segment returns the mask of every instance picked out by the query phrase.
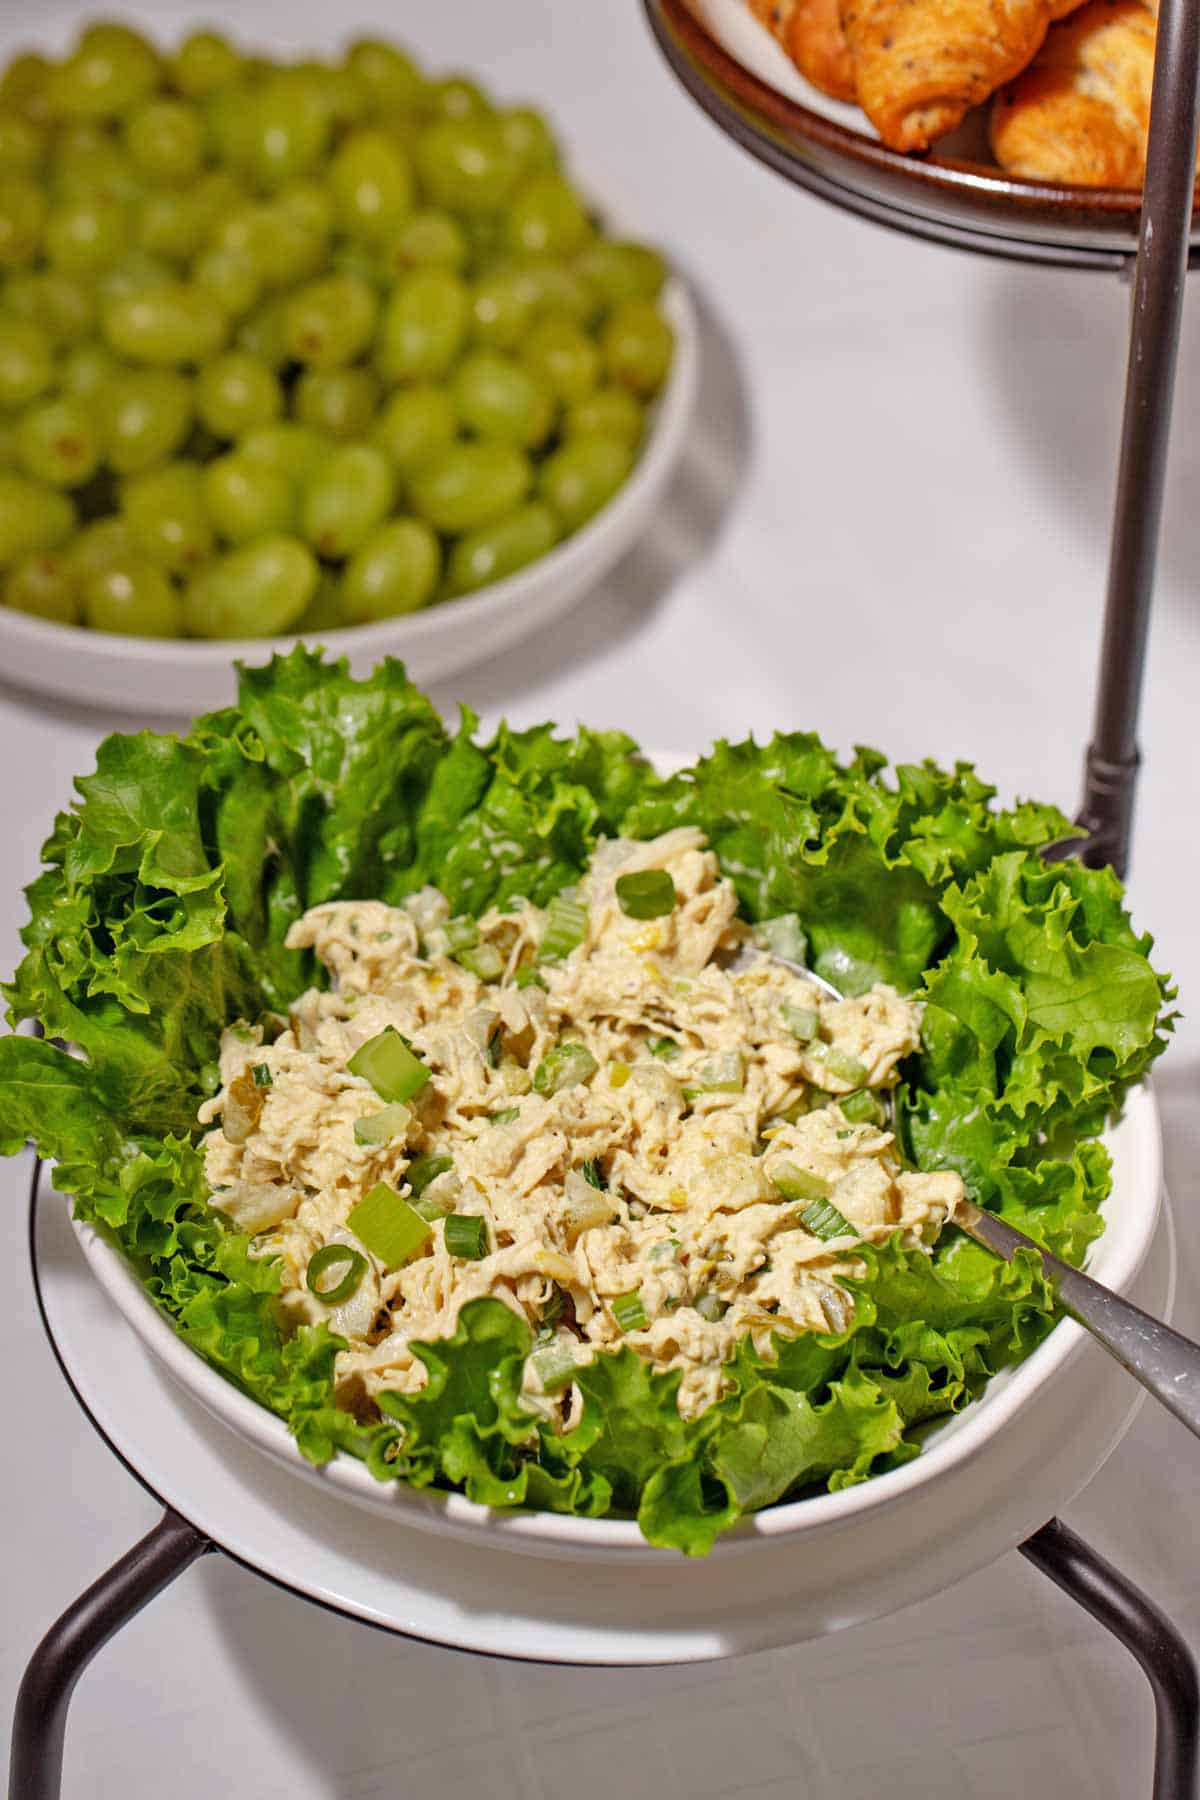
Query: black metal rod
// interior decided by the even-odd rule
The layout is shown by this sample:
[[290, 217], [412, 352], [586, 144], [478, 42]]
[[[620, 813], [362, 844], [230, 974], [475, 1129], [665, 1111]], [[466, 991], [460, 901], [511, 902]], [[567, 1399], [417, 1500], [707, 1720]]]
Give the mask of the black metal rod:
[[1024, 1555], [1132, 1652], [1148, 1678], [1154, 1697], [1157, 1730], [1152, 1800], [1197, 1800], [1200, 1790], [1200, 1685], [1192, 1652], [1174, 1625], [1139, 1589], [1066, 1526], [1055, 1518], [1020, 1547]]
[[1092, 741], [1088, 753], [1080, 821], [1094, 836], [1083, 855], [1094, 867], [1109, 861], [1121, 875], [1127, 866], [1138, 764], [1137, 729], [1151, 602], [1159, 542], [1173, 397], [1193, 207], [1197, 136], [1200, 125], [1200, 11], [1195, 0], [1160, 0], [1147, 162], [1133, 293], [1131, 331], [1103, 638]]
[[182, 1517], [168, 1509], [155, 1527], [67, 1609], [45, 1635], [32, 1656], [19, 1689], [14, 1715], [8, 1800], [59, 1800], [67, 1715], [74, 1688], [93, 1657], [113, 1635], [199, 1557], [214, 1546]]

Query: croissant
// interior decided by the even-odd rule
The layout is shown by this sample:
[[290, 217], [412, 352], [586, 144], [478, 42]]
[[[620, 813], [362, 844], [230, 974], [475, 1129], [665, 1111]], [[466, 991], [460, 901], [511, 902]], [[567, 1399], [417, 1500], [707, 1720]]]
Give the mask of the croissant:
[[1074, 9], [1078, 0], [903, 0], [842, 0], [841, 19], [854, 70], [858, 100], [886, 145], [904, 151], [922, 149], [958, 125], [966, 113], [1026, 67], [1039, 48], [1052, 21]]
[[999, 164], [1013, 173], [1075, 184], [1138, 188], [1144, 179], [1156, 32], [1155, 15], [1139, 0], [1090, 0], [1071, 19], [1053, 28], [1029, 69], [996, 97], [991, 114], [990, 141]]
[[854, 101], [857, 96], [849, 50], [842, 29], [838, 0], [750, 0], [754, 13], [769, 27], [805, 77], [823, 92], [841, 100]]

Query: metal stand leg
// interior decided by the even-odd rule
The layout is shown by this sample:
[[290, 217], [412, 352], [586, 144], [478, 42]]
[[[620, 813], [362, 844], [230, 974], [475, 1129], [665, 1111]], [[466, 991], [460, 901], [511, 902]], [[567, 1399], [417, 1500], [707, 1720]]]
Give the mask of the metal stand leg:
[[1191, 1650], [1170, 1620], [1131, 1582], [1067, 1527], [1055, 1518], [1021, 1546], [1021, 1553], [1091, 1614], [1133, 1654], [1147, 1676], [1153, 1692], [1156, 1716], [1156, 1745], [1152, 1800], [1196, 1800], [1200, 1793], [1200, 1684]]
[[158, 1524], [60, 1616], [34, 1652], [19, 1690], [14, 1717], [8, 1800], [59, 1800], [65, 1730], [69, 1705], [77, 1680], [97, 1652], [125, 1624], [190, 1565], [214, 1546], [184, 1519], [168, 1509]]

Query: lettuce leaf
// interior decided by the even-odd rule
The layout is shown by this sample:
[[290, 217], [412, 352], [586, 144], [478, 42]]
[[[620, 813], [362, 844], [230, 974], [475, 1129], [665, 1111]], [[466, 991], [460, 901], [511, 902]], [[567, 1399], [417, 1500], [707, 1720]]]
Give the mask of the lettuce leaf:
[[581, 1370], [582, 1417], [564, 1434], [524, 1410], [520, 1395], [529, 1328], [498, 1300], [465, 1305], [452, 1338], [416, 1347], [428, 1375], [420, 1394], [383, 1396], [380, 1422], [363, 1424], [334, 1403], [334, 1363], [342, 1342], [325, 1328], [286, 1331], [277, 1308], [278, 1275], [209, 1203], [195, 1123], [225, 1024], [283, 1007], [321, 972], [282, 942], [293, 919], [317, 901], [365, 895], [394, 901], [433, 883], [463, 912], [528, 897], [542, 903], [581, 874], [600, 835], [646, 836], [684, 823], [704, 829], [750, 920], [797, 912], [819, 972], [850, 993], [885, 980], [925, 1001], [923, 1050], [906, 1065], [898, 1109], [904, 1146], [918, 1167], [958, 1169], [972, 1194], [1044, 1245], [1077, 1262], [1098, 1233], [1112, 1172], [1096, 1134], [1165, 1046], [1173, 989], [1150, 965], [1151, 940], [1134, 932], [1113, 874], [1041, 855], [1073, 830], [1056, 808], [1024, 803], [1006, 809], [969, 766], [888, 766], [869, 748], [843, 762], [809, 733], [727, 744], [665, 782], [621, 733], [502, 729], [482, 744], [469, 712], [451, 733], [394, 661], [364, 681], [302, 649], [240, 674], [238, 705], [200, 719], [186, 737], [110, 737], [44, 846], [44, 871], [30, 887], [25, 959], [5, 991], [12, 1023], [34, 1020], [46, 1036], [0, 1039], [0, 1153], [31, 1143], [57, 1164], [57, 1183], [133, 1263], [155, 1304], [227, 1379], [287, 1419], [305, 1456], [358, 1455], [378, 1478], [461, 1490], [485, 1505], [635, 1516], [650, 1540], [698, 1555], [747, 1513], [790, 1495], [859, 1481], [915, 1456], [929, 1423], [968, 1404], [994, 1372], [1025, 1355], [1054, 1325], [1053, 1299], [1032, 1255], [1006, 1266], [950, 1230], [929, 1255], [891, 1243], [868, 1251], [847, 1331], [737, 1347], [721, 1398], [697, 1419], [680, 1418], [677, 1376], [655, 1373], [626, 1347]]

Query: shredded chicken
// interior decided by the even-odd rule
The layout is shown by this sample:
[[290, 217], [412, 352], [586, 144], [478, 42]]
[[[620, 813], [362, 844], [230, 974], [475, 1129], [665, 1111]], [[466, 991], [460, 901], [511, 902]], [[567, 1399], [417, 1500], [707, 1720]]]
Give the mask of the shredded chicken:
[[[548, 913], [528, 904], [455, 922], [442, 895], [426, 889], [399, 908], [364, 900], [315, 907], [290, 929], [288, 946], [313, 950], [331, 981], [302, 995], [273, 1042], [260, 1026], [236, 1026], [222, 1038], [220, 1092], [204, 1108], [206, 1171], [216, 1205], [282, 1266], [282, 1305], [293, 1322], [325, 1320], [349, 1342], [335, 1369], [339, 1403], [369, 1417], [382, 1390], [419, 1391], [426, 1377], [411, 1343], [450, 1336], [463, 1303], [485, 1294], [502, 1300], [538, 1333], [523, 1387], [530, 1410], [565, 1426], [579, 1415], [579, 1390], [560, 1371], [625, 1342], [659, 1369], [680, 1371], [679, 1410], [691, 1417], [719, 1398], [734, 1345], [747, 1333], [764, 1353], [773, 1335], [844, 1328], [854, 1304], [842, 1280], [863, 1270], [856, 1247], [900, 1232], [911, 1246], [928, 1246], [963, 1194], [957, 1175], [906, 1171], [868, 1091], [893, 1085], [899, 1061], [919, 1046], [920, 1006], [886, 986], [840, 1001], [766, 956], [729, 966], [751, 935], [736, 919], [736, 895], [698, 831], [680, 828], [648, 842], [602, 842], [577, 895], [582, 942], [558, 961], [538, 957]], [[360, 1141], [386, 1102], [348, 1062], [390, 1026], [431, 1072], [421, 1091], [389, 1114], [384, 1142]], [[428, 1220], [428, 1237], [401, 1267], [388, 1267], [354, 1236], [351, 1213], [382, 1182]], [[368, 1268], [350, 1298], [328, 1306], [305, 1282], [312, 1255], [331, 1242], [359, 1250]], [[660, 917], [629, 918], [617, 893], [619, 876], [663, 870], [673, 879], [674, 904]], [[473, 1261], [447, 1251], [443, 1221], [453, 1213], [483, 1220], [482, 1254]], [[547, 1349], [560, 1375], [546, 1392]], [[447, 1163], [431, 1179], [429, 1157]]]

